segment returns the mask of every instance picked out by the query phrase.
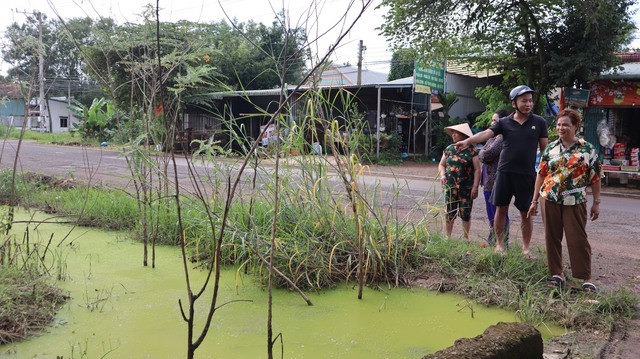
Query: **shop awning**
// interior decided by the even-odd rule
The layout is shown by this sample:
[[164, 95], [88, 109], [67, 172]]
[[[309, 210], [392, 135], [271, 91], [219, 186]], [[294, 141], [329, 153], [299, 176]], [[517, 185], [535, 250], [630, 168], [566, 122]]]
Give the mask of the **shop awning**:
[[640, 106], [640, 77], [637, 77], [638, 81], [595, 80], [591, 83], [588, 106], [591, 107], [621, 107]]

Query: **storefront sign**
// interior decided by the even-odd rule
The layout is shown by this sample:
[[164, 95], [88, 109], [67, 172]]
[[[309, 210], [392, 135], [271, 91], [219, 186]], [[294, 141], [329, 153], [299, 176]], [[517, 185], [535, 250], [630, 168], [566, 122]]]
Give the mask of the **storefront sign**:
[[607, 107], [628, 106], [636, 106], [640, 105], [640, 82], [632, 81], [621, 81], [599, 80], [591, 83], [589, 98], [589, 106]]
[[590, 91], [582, 89], [568, 88], [563, 88], [565, 100], [567, 105], [574, 107], [583, 108], [588, 106], [588, 102], [589, 96]]
[[421, 93], [433, 94], [434, 91], [444, 92], [445, 74], [445, 66], [444, 62], [438, 61], [429, 61], [427, 64], [416, 61], [414, 64], [414, 81], [415, 91]]
[[262, 134], [262, 136], [258, 139], [264, 147], [276, 141], [275, 132], [275, 127], [272, 123], [269, 127], [265, 129], [266, 126], [260, 126], [260, 130]]

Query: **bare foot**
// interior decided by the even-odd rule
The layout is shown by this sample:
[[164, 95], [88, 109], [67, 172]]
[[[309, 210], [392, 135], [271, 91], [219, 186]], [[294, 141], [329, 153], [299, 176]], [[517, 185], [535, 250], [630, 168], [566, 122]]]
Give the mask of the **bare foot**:
[[501, 255], [505, 255], [505, 251], [504, 247], [498, 244], [497, 243], [494, 249], [494, 253], [501, 254]]

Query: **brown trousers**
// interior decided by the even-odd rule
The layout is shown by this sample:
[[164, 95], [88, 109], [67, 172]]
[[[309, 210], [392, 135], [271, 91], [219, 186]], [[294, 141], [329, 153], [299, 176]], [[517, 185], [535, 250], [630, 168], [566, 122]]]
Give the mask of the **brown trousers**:
[[563, 275], [562, 250], [562, 246], [563, 230], [566, 237], [567, 246], [571, 267], [573, 277], [584, 280], [591, 280], [591, 249], [586, 231], [587, 213], [587, 206], [586, 202], [581, 204], [573, 205], [563, 205], [547, 201], [543, 199], [541, 202], [542, 218], [544, 223], [546, 247], [549, 271], [551, 275]]

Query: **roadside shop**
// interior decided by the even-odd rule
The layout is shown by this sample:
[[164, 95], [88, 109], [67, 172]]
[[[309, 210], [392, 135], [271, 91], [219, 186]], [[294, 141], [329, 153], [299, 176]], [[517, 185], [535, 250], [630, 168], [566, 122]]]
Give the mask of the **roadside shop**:
[[589, 142], [600, 145], [600, 152], [603, 162], [603, 169], [605, 173], [605, 185], [614, 184], [633, 186], [640, 186], [640, 63], [624, 64], [625, 73], [618, 73], [610, 78], [593, 81], [589, 89], [588, 106], [585, 110], [585, 136]]

